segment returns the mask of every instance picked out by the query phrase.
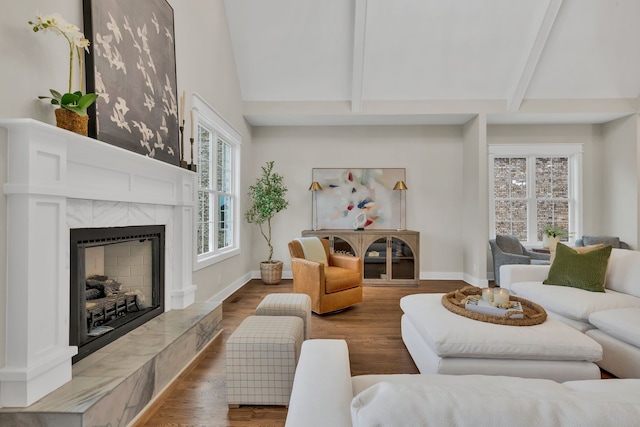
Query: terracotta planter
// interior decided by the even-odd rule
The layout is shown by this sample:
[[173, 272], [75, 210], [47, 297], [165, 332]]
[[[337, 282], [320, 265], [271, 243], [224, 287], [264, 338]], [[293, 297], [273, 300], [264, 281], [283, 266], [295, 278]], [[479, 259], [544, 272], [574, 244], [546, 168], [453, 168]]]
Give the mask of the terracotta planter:
[[88, 122], [89, 118], [88, 115], [81, 116], [72, 111], [63, 108], [59, 108], [55, 110], [56, 122], [57, 127], [65, 129], [79, 134], [84, 136], [88, 136]]
[[273, 285], [278, 284], [281, 280], [282, 276], [283, 262], [281, 261], [272, 261], [271, 263], [267, 262], [261, 262], [260, 266], [261, 279], [265, 285]]

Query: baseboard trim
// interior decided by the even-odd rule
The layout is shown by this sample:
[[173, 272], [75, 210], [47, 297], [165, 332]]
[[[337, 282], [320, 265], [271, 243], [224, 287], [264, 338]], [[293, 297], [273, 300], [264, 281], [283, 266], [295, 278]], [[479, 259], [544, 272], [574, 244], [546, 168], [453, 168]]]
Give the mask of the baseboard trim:
[[[224, 300], [230, 296], [239, 289], [250, 281], [253, 277], [253, 272], [249, 272], [239, 278], [217, 293], [207, 300], [207, 302], [213, 302], [222, 304]], [[259, 277], [259, 271], [258, 273], [258, 279]]]

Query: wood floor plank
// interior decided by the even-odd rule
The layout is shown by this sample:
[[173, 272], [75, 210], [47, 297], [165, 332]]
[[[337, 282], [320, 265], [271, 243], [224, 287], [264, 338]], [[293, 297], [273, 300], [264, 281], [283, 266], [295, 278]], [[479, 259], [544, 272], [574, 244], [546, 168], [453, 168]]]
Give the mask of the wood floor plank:
[[[223, 302], [223, 332], [176, 380], [133, 425], [137, 427], [246, 426], [276, 427], [284, 425], [287, 408], [275, 406], [242, 406], [236, 409], [229, 409], [226, 402], [225, 345], [227, 339], [244, 318], [254, 314], [258, 304], [268, 293], [287, 293], [293, 291], [292, 280], [283, 280], [279, 285], [264, 285], [260, 280], [253, 280]], [[408, 294], [449, 292], [467, 285], [464, 281], [449, 280], [445, 281], [421, 281], [418, 286], [385, 287], [369, 286], [364, 288], [363, 302], [342, 312], [320, 316], [312, 315], [312, 338], [346, 339], [349, 347], [352, 375], [374, 374], [419, 373], [401, 339], [400, 319], [402, 314], [399, 304], [400, 298]]]

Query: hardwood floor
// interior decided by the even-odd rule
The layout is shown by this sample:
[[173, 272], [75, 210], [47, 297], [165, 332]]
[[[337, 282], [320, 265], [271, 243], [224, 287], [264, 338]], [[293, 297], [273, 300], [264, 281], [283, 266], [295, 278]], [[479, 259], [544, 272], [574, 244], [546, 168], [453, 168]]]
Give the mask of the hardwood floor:
[[[223, 302], [223, 333], [179, 377], [138, 420], [133, 426], [283, 426], [287, 410], [283, 407], [255, 406], [242, 406], [237, 409], [228, 409], [226, 401], [225, 370], [225, 341], [245, 317], [254, 314], [256, 307], [267, 294], [292, 292], [292, 280], [284, 280], [276, 286], [265, 286], [260, 280], [253, 280]], [[449, 292], [467, 284], [461, 281], [422, 281], [419, 286], [385, 287], [364, 287], [364, 302], [339, 313], [312, 317], [312, 338], [326, 338], [345, 339], [349, 345], [352, 375], [380, 373], [414, 373], [418, 372], [400, 337], [400, 313], [399, 301], [402, 296], [417, 293]]]
[[[253, 280], [226, 300], [223, 305], [223, 332], [176, 380], [133, 425], [137, 427], [156, 426], [284, 426], [287, 410], [283, 407], [257, 406], [242, 406], [237, 409], [229, 409], [226, 402], [225, 367], [225, 344], [227, 339], [244, 318], [254, 313], [257, 306], [266, 294], [292, 292], [292, 280], [284, 280], [276, 286], [264, 285], [260, 280]], [[419, 373], [401, 339], [400, 323], [401, 313], [399, 302], [401, 297], [409, 294], [447, 292], [468, 285], [462, 281], [421, 281], [419, 286], [385, 287], [364, 286], [364, 299], [362, 303], [339, 313], [321, 316], [312, 315], [312, 338], [346, 339], [349, 347], [352, 375], [392, 373]], [[604, 379], [609, 374], [603, 373]]]

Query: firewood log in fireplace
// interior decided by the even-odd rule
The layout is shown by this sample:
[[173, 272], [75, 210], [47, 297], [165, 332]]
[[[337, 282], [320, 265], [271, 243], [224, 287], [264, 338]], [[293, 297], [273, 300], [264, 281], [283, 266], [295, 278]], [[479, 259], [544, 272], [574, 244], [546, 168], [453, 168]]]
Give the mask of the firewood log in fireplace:
[[134, 291], [125, 291], [121, 290], [122, 284], [105, 276], [93, 275], [88, 278], [86, 282], [85, 300], [87, 325], [88, 331], [97, 326], [133, 311], [139, 311], [140, 307], [138, 301], [138, 292]]

